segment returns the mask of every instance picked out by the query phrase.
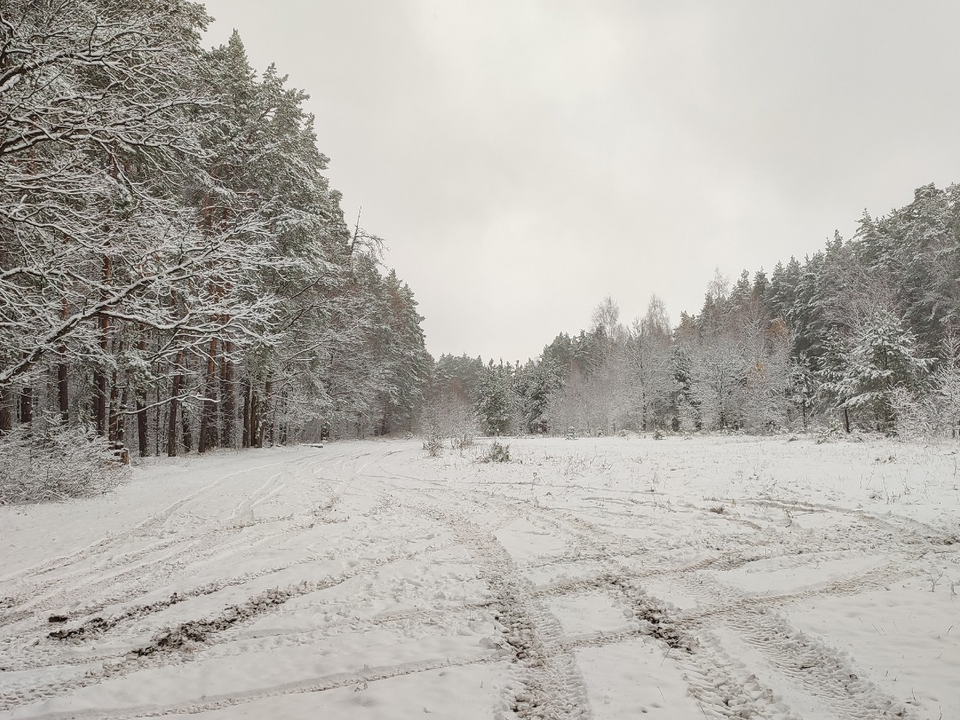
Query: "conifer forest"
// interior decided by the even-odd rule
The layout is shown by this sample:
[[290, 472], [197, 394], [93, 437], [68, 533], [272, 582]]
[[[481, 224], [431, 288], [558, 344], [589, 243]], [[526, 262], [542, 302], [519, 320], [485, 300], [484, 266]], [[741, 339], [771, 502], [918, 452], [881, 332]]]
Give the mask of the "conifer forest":
[[703, 307], [672, 322], [655, 294], [645, 315], [629, 322], [609, 296], [596, 307], [590, 328], [558, 334], [537, 358], [526, 361], [428, 355], [413, 289], [386, 266], [382, 240], [342, 214], [339, 193], [330, 186], [304, 91], [290, 87], [281, 69], [253, 70], [237, 32], [222, 46], [204, 50], [200, 37], [209, 20], [202, 6], [182, 0], [47, 2], [5, 0], [0, 20], [0, 447], [7, 472], [14, 472], [16, 456], [58, 454], [83, 442], [101, 452], [156, 456], [339, 438], [418, 433], [436, 438], [489, 434], [534, 434], [733, 431], [761, 434], [783, 431], [873, 431], [889, 435], [955, 437], [960, 419], [960, 189], [928, 186], [916, 189], [911, 202], [882, 216], [864, 213], [854, 238], [833, 240], [811, 257], [785, 259], [771, 270], [707, 279]]
[[734, 283], [719, 273], [708, 283], [703, 305], [697, 313], [682, 313], [676, 326], [671, 324], [661, 299], [652, 295], [645, 315], [628, 323], [621, 320], [617, 303], [608, 297], [594, 309], [591, 327], [576, 334], [559, 333], [535, 361], [514, 364], [442, 355], [434, 366], [435, 390], [442, 399], [440, 417], [456, 418], [475, 406], [484, 433], [577, 432], [581, 433], [735, 431], [756, 434], [784, 431], [851, 432], [857, 430], [907, 438], [956, 438], [960, 420], [960, 186], [916, 188], [913, 201], [878, 218], [864, 212], [855, 237], [846, 241], [838, 235], [812, 256], [777, 263], [771, 272], [744, 270]]
[[303, 110], [304, 92], [290, 87], [279, 70], [253, 71], [237, 33], [224, 46], [203, 51], [199, 33], [208, 20], [202, 6], [189, 2], [37, 2], [3, 2], [0, 30], [0, 424], [6, 442], [23, 443], [25, 427], [37, 438], [81, 431], [142, 456], [286, 442], [307, 432], [351, 436], [408, 430], [430, 367], [412, 290], [394, 273], [383, 269], [380, 239], [344, 222], [337, 193], [323, 176], [328, 160], [317, 148], [312, 118]]
[[[958, 24], [950, 3], [882, 4], [556, 2], [552, 0], [206, 0], [295, 67], [257, 66], [258, 50], [192, 0], [0, 0], [0, 720], [281, 719], [624, 720], [938, 720], [960, 718], [960, 197], [943, 134], [923, 135], [929, 155], [899, 146], [875, 185], [860, 190], [872, 167], [816, 185], [841, 162], [886, 149], [956, 115], [915, 101], [955, 68], [956, 43], [928, 43], [939, 55], [880, 41], [910, 19], [925, 39]], [[895, 186], [899, 206], [884, 213], [849, 207], [850, 224], [774, 262], [811, 227], [802, 223], [846, 204], [848, 178], [866, 198]], [[891, 88], [892, 121], [878, 124], [867, 101], [837, 102], [849, 84], [876, 99], [862, 76]], [[528, 323], [534, 358], [472, 356], [463, 347], [522, 347]], [[688, 292], [695, 307], [674, 317], [648, 278], [662, 276], [668, 293]], [[718, 268], [751, 263], [764, 248], [768, 264], [729, 277]], [[319, 87], [295, 88], [304, 67]]]

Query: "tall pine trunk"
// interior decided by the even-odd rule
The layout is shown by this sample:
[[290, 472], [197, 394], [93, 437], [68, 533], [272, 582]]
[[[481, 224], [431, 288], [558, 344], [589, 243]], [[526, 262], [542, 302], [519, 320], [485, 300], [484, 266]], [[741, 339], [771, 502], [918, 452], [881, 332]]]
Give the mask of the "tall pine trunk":
[[192, 451], [193, 441], [191, 421], [186, 404], [181, 404], [181, 413], [182, 439], [185, 452], [188, 453]]
[[178, 352], [176, 360], [176, 374], [173, 379], [172, 383], [169, 407], [167, 441], [167, 453], [169, 457], [173, 457], [177, 456], [178, 443], [177, 422], [180, 402], [179, 397], [183, 380], [183, 370], [184, 354], [182, 350]]
[[217, 446], [218, 442], [216, 417], [217, 401], [216, 397], [217, 393], [218, 379], [216, 364], [216, 355], [219, 341], [215, 338], [210, 340], [205, 378], [205, 387], [203, 404], [201, 412], [200, 434], [198, 442], [198, 453], [204, 453], [207, 449]]
[[260, 430], [261, 425], [260, 410], [260, 399], [257, 390], [251, 387], [250, 399], [249, 422], [249, 436], [250, 446], [255, 447], [262, 447], [262, 440]]
[[[68, 366], [66, 362], [66, 345], [61, 345], [59, 350], [61, 359], [57, 366], [57, 383], [59, 407], [60, 414], [63, 425], [66, 426], [69, 422], [69, 379]], [[65, 301], [61, 311], [61, 319], [66, 320], [69, 313], [69, 306]]]
[[[149, 455], [148, 444], [148, 419], [146, 406], [147, 404], [147, 390], [145, 384], [141, 378], [135, 390], [135, 399], [136, 407], [138, 450], [140, 457], [144, 457]], [[138, 344], [138, 351], [141, 357], [145, 354], [147, 343], [145, 338], [141, 338]]]
[[[103, 359], [96, 365], [94, 372], [94, 386], [93, 411], [97, 432], [101, 436], [106, 436], [108, 432], [107, 403], [107, 379], [104, 365], [105, 359]], [[104, 358], [107, 354], [109, 347], [109, 318], [101, 315], [97, 321], [100, 337], [100, 345]], [[109, 286], [112, 272], [112, 263], [109, 256], [103, 256], [103, 286]]]
[[156, 428], [155, 433], [155, 454], [158, 456], [162, 454], [163, 444], [166, 440], [161, 431], [163, 424], [163, 410], [161, 402], [162, 398], [161, 385], [157, 382], [154, 393], [155, 407], [154, 427]]
[[231, 447], [235, 446], [236, 386], [234, 368], [232, 358], [234, 348], [232, 342], [225, 340], [221, 371], [221, 387], [220, 391], [222, 408], [222, 444]]
[[105, 437], [107, 429], [107, 386], [106, 375], [102, 368], [97, 367], [94, 372], [94, 382], [93, 411], [97, 434]]
[[269, 428], [269, 437], [272, 443], [274, 438], [273, 423], [268, 421], [268, 415], [271, 406], [273, 382], [272, 380], [267, 380], [264, 389], [264, 400], [258, 408], [258, 434], [257, 447], [263, 447], [265, 437]]
[[11, 410], [12, 400], [12, 395], [8, 387], [0, 389], [0, 434], [6, 433], [11, 431], [13, 426], [13, 415]]
[[25, 387], [21, 390], [20, 399], [20, 422], [23, 424], [31, 424], [33, 420], [33, 408], [34, 402], [33, 393], [33, 389], [29, 387]]
[[114, 372], [110, 385], [110, 400], [108, 408], [108, 431], [107, 435], [108, 439], [111, 443], [118, 443], [122, 441], [122, 433], [120, 430], [120, 405], [119, 390], [117, 382], [116, 373]]
[[140, 456], [144, 457], [149, 455], [148, 440], [148, 419], [146, 406], [147, 390], [141, 387], [136, 389], [137, 425], [138, 451]]
[[[198, 445], [198, 452], [202, 453], [218, 444], [216, 421], [217, 399], [217, 377], [216, 358], [218, 350], [218, 340], [215, 336], [209, 342], [206, 369], [203, 381], [203, 397], [200, 414]], [[212, 236], [214, 223], [213, 199], [208, 194], [204, 199], [204, 205], [201, 212], [200, 230], [207, 237]], [[211, 281], [209, 285], [210, 295], [216, 299], [220, 299], [222, 290], [217, 285], [215, 281]]]
[[252, 388], [249, 379], [245, 378], [242, 384], [243, 390], [242, 425], [241, 447], [247, 448], [252, 445], [251, 419], [252, 407]]

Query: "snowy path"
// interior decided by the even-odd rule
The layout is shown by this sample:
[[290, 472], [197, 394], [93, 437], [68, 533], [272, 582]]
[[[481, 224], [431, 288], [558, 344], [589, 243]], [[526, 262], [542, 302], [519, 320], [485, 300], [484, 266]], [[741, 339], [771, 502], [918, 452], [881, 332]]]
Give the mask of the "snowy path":
[[136, 471], [135, 480], [106, 497], [60, 505], [0, 509], [0, 718], [360, 718], [588, 718], [931, 719], [960, 717], [960, 500], [956, 446], [922, 447], [879, 442], [817, 445], [807, 440], [719, 438], [611, 439], [511, 440], [512, 463], [479, 464], [475, 451], [428, 459], [415, 442], [359, 442], [156, 461]]

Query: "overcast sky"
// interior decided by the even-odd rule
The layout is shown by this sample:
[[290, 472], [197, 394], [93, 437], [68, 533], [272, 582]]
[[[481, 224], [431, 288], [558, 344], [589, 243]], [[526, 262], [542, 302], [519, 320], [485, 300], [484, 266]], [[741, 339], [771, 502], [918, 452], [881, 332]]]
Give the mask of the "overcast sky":
[[387, 240], [386, 262], [411, 286], [418, 301], [431, 354], [452, 353], [515, 361], [534, 357], [559, 333], [588, 328], [592, 309], [610, 294], [627, 322], [644, 313], [652, 293], [664, 299], [674, 324], [682, 311], [697, 312], [715, 268], [735, 279], [742, 269], [771, 271], [777, 261], [814, 253], [838, 230], [850, 239], [864, 208], [877, 217], [912, 201], [914, 188], [932, 181], [942, 187], [960, 179], [960, 41], [960, 3], [955, 1], [809, 0], [802, 2], [740, 1], [520, 0], [206, 0], [213, 22], [204, 44], [221, 45], [236, 27], [257, 71], [274, 62], [292, 86], [310, 92], [320, 149], [331, 158], [328, 176], [343, 195], [343, 209], [351, 227], [362, 204], [361, 226]]

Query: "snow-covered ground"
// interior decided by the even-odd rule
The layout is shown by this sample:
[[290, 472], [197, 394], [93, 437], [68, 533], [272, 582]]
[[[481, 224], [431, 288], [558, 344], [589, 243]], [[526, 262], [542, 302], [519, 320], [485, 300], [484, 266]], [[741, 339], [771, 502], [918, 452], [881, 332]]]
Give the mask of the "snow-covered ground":
[[429, 459], [416, 441], [369, 441], [151, 461], [134, 472], [133, 480], [108, 496], [56, 505], [0, 508], [0, 718], [125, 718], [187, 715], [210, 720], [241, 718], [592, 718], [960, 719], [960, 480], [956, 445], [921, 446], [882, 442], [816, 444], [809, 438], [510, 439], [510, 463], [477, 463], [487, 444]]

